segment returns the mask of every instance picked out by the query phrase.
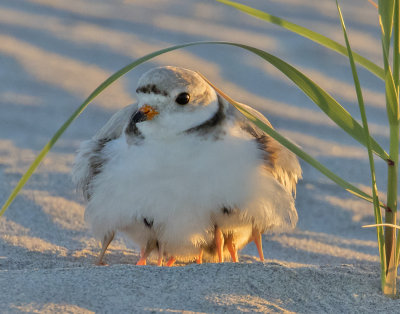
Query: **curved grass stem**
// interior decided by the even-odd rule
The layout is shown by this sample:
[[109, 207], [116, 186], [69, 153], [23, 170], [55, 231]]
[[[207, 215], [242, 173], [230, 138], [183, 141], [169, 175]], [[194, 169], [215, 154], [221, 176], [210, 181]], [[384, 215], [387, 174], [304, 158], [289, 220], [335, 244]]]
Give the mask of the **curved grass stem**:
[[374, 212], [377, 235], [377, 239], [380, 258], [381, 270], [381, 285], [383, 292], [386, 285], [387, 263], [386, 248], [384, 240], [384, 234], [382, 224], [382, 218], [379, 205], [378, 191], [377, 187], [374, 161], [373, 156], [368, 123], [366, 113], [364, 101], [361, 86], [359, 80], [357, 71], [346, 29], [344, 21], [338, 1], [336, 0], [336, 3], [347, 49], [355, 87], [358, 102], [367, 144], [367, 149], [370, 168]]

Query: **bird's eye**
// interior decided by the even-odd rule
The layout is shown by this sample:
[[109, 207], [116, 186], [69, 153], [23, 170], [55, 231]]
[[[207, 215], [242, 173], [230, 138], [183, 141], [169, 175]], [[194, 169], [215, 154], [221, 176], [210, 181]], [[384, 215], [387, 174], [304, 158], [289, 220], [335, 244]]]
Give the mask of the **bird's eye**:
[[189, 104], [190, 96], [188, 93], [184, 92], [182, 93], [180, 93], [175, 100], [177, 104], [182, 105], [186, 105], [188, 102]]

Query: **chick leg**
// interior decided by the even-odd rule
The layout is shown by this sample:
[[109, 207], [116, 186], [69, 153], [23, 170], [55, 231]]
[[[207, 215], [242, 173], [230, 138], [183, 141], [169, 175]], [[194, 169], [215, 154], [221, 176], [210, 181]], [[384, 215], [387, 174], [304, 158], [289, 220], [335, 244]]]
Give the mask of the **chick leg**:
[[238, 262], [238, 254], [235, 243], [233, 241], [233, 236], [234, 235], [230, 234], [227, 239], [226, 244], [229, 252], [231, 256], [233, 262]]
[[158, 253], [158, 257], [157, 266], [162, 266], [163, 262], [163, 256], [164, 250], [162, 244], [160, 247], [159, 245]]
[[197, 259], [196, 258], [196, 263], [198, 264], [202, 264], [203, 252], [203, 248], [201, 248]]
[[253, 228], [252, 233], [252, 241], [254, 241], [256, 245], [261, 262], [262, 261], [264, 261], [264, 258], [262, 246], [262, 236], [260, 232], [255, 228]]
[[144, 266], [146, 265], [146, 261], [147, 259], [148, 253], [147, 253], [145, 248], [142, 248], [141, 251], [140, 258], [138, 262], [135, 264], [139, 266]]
[[96, 262], [94, 263], [97, 265], [107, 265], [107, 264], [103, 262], [103, 258], [108, 247], [114, 238], [115, 234], [115, 232], [112, 232], [105, 235], [102, 242], [102, 248], [98, 258]]
[[169, 267], [173, 266], [176, 260], [175, 257], [172, 257], [167, 261], [166, 266]]
[[153, 239], [148, 241], [145, 247], [141, 249], [141, 257], [137, 263], [136, 265], [144, 266], [146, 263], [147, 258], [151, 252], [155, 249], [157, 245], [157, 241]]
[[220, 263], [223, 263], [224, 261], [223, 250], [224, 242], [224, 238], [221, 229], [218, 227], [216, 227], [215, 230], [215, 241], [218, 257]]

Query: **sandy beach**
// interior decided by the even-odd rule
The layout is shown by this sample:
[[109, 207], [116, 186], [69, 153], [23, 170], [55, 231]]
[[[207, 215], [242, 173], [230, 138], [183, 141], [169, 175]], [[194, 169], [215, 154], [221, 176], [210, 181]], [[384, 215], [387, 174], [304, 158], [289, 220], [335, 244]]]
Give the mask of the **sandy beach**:
[[[375, 229], [361, 227], [375, 222], [372, 205], [351, 195], [301, 160], [303, 180], [298, 183], [296, 203], [299, 217], [297, 228], [291, 233], [263, 235], [265, 262], [259, 262], [255, 244], [250, 244], [239, 253], [239, 263], [178, 265], [174, 267], [136, 266], [140, 251], [120, 235], [112, 243], [105, 258], [109, 266], [101, 267], [93, 265], [100, 248], [83, 219], [85, 205], [82, 197], [76, 192], [70, 176], [75, 154], [81, 141], [88, 139], [118, 110], [134, 102], [137, 79], [153, 66], [172, 65], [199, 71], [234, 99], [251, 106], [265, 114], [277, 130], [294, 141], [330, 169], [370, 194], [370, 178], [367, 152], [361, 145], [336, 126], [291, 82], [272, 66], [256, 56], [235, 47], [204, 45], [171, 52], [137, 67], [95, 99], [59, 140], [0, 221], [0, 313], [67, 313], [190, 312], [209, 313], [234, 312], [303, 313], [394, 313], [399, 311], [400, 301], [383, 297], [380, 288], [379, 260]], [[1, 0], [0, 5], [0, 200], [2, 204], [41, 149], [62, 124], [97, 86], [114, 72], [143, 55], [175, 44], [210, 40], [235, 41], [262, 49], [281, 58], [305, 73], [333, 96], [359, 121], [360, 117], [348, 60], [299, 36], [213, 1], [177, 0], [113, 0]], [[335, 2], [331, 0], [275, 0], [261, 1], [251, 0], [247, 4], [316, 31], [344, 44]], [[382, 66], [378, 12], [367, 0], [354, 0], [341, 3], [353, 50]], [[372, 136], [387, 150], [389, 139], [383, 82], [364, 69], [359, 68]], [[376, 158], [378, 187], [383, 194], [386, 190], [386, 164]]]

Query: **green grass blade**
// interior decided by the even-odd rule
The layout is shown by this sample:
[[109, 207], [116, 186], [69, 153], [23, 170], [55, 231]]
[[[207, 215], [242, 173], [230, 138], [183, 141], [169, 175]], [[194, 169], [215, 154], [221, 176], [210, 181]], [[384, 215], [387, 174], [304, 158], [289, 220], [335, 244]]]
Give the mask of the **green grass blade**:
[[382, 38], [382, 45], [383, 55], [385, 67], [385, 82], [386, 102], [386, 106], [388, 118], [390, 125], [394, 125], [399, 123], [400, 116], [399, 115], [398, 91], [395, 85], [395, 80], [393, 76], [389, 62], [389, 52], [385, 45], [383, 35]]
[[392, 31], [394, 12], [394, 7], [395, 1], [393, 0], [379, 0], [378, 2], [379, 18], [383, 35], [383, 40], [384, 48], [387, 52], [389, 50]]
[[377, 234], [377, 238], [380, 258], [381, 270], [381, 285], [383, 291], [386, 283], [386, 262], [385, 241], [382, 223], [382, 217], [379, 204], [378, 192], [376, 180], [375, 168], [372, 150], [371, 146], [369, 128], [366, 114], [364, 101], [356, 67], [346, 29], [344, 21], [338, 1], [336, 0], [338, 12], [342, 27], [349, 58], [351, 68], [355, 87], [364, 130], [366, 138], [369, 162], [370, 166], [372, 191], [374, 212]]
[[395, 89], [398, 95], [399, 93], [399, 70], [400, 64], [399, 66], [399, 61], [400, 55], [399, 57], [400, 49], [400, 28], [399, 30], [400, 25], [399, 18], [399, 1], [395, 0], [394, 14], [393, 23], [393, 74]]
[[[397, 20], [396, 24], [398, 27], [398, 12], [394, 15], [394, 7], [398, 9], [398, 5], [392, 0], [386, 1], [379, 1], [379, 6], [380, 20], [382, 28], [382, 47], [384, 60], [386, 96], [386, 104], [387, 112], [390, 128], [390, 158], [391, 162], [388, 166], [387, 205], [390, 210], [385, 213], [385, 223], [396, 224], [398, 188], [398, 169], [399, 147], [399, 113], [398, 90], [391, 71], [389, 60], [389, 52], [392, 26], [394, 16]], [[396, 292], [397, 262], [397, 255], [396, 231], [391, 228], [385, 228], [385, 236], [386, 256], [388, 268], [387, 275], [387, 284], [383, 293], [394, 296]], [[398, 39], [394, 39], [394, 51], [395, 53], [398, 45]], [[398, 63], [398, 54], [393, 56], [394, 64]], [[398, 74], [398, 69], [394, 69], [394, 73]], [[398, 77], [396, 80], [398, 86]], [[396, 34], [398, 37], [397, 29]]]
[[[393, 43], [393, 68], [394, 84], [398, 96], [399, 94], [399, 75], [400, 68], [399, 70], [400, 64], [400, 36], [400, 11], [399, 13], [400, 7], [399, 0], [396, 0], [395, 3], [394, 15], [394, 19], [393, 23], [394, 27], [393, 36], [394, 36]], [[397, 268], [399, 264], [400, 252], [400, 232], [397, 233], [396, 248], [396, 262]]]
[[371, 196], [364, 192], [335, 174], [311, 156], [305, 152], [298, 148], [298, 146], [294, 144], [287, 139], [281, 135], [247, 111], [242, 107], [236, 103], [236, 108], [247, 118], [251, 121], [258, 127], [293, 152], [303, 160], [311, 165], [327, 177], [347, 191], [358, 197], [373, 203], [373, 200]]
[[[393, 24], [395, 1], [391, 0], [380, 1], [379, 2], [379, 15], [382, 31], [382, 46], [384, 61], [385, 76], [386, 106], [390, 129], [390, 163], [388, 163], [387, 203], [387, 210], [385, 214], [385, 223], [396, 224], [397, 201], [398, 193], [398, 169], [399, 147], [399, 112], [398, 93], [392, 73], [389, 61], [389, 51], [391, 40], [391, 33]], [[397, 262], [396, 245], [396, 231], [391, 228], [385, 227], [385, 237], [386, 259], [387, 265], [386, 284], [383, 291], [385, 295], [395, 296], [396, 292]], [[397, 68], [394, 73], [399, 73]], [[394, 55], [394, 62], [396, 57], [399, 57]]]
[[[284, 61], [266, 52], [253, 47], [240, 44], [232, 44], [241, 47], [254, 53], [272, 64], [296, 84], [313, 102], [319, 106], [322, 111], [333, 121], [356, 140], [365, 146], [366, 146], [366, 142], [364, 130], [362, 126], [331, 96], [305, 75]], [[376, 154], [384, 160], [388, 160], [389, 156], [371, 136], [371, 147]]]
[[373, 201], [372, 197], [366, 193], [362, 191], [353, 185], [335, 174], [311, 156], [305, 152], [299, 149], [297, 145], [294, 144], [258, 119], [258, 118], [252, 115], [239, 105], [234, 106], [247, 118], [251, 121], [258, 127], [293, 152], [303, 160], [311, 165], [327, 177], [347, 191], [358, 197], [371, 202]]
[[357, 196], [370, 202], [373, 201], [372, 197], [338, 176], [305, 152], [296, 145], [280, 134], [271, 127], [263, 122], [251, 113], [242, 105], [231, 98], [217, 87], [209, 81], [209, 80], [199, 73], [216, 91], [237, 109], [248, 119], [252, 122], [258, 127], [302, 159], [314, 167], [330, 179], [349, 192]]
[[[390, 124], [397, 124], [399, 121], [399, 113], [398, 94], [396, 90], [396, 89], [393, 76], [391, 70], [390, 65], [387, 69], [385, 76], [385, 83], [387, 110], [388, 119]], [[385, 58], [388, 62], [387, 56], [384, 52]]]
[[[335, 41], [327, 37], [316, 32], [283, 19], [272, 15], [268, 13], [233, 1], [227, 0], [215, 0], [221, 3], [228, 5], [250, 15], [271, 23], [293, 32], [297, 34], [313, 41], [321, 45], [339, 53], [348, 56], [346, 47]], [[378, 77], [384, 80], [384, 70], [373, 62], [358, 54], [354, 53], [354, 58], [357, 63], [364, 67], [372, 73]]]
[[[107, 79], [99, 86], [95, 90], [60, 128], [41, 151], [34, 161], [13, 190], [0, 211], [1, 217], [12, 202], [51, 148], [68, 127], [81, 113], [94, 98], [98, 95], [107, 87], [123, 75], [137, 66], [142, 63], [162, 54], [175, 50], [191, 46], [209, 44], [229, 45], [242, 48], [254, 53], [270, 63], [280, 70], [311, 98], [331, 119], [357, 140], [365, 146], [365, 138], [363, 133], [363, 129], [357, 121], [351, 117], [351, 115], [327, 93], [303, 74], [282, 60], [272, 55], [253, 47], [230, 42], [195, 42], [170, 47], [151, 53], [129, 64], [115, 73]], [[372, 148], [377, 155], [386, 160], [388, 155], [373, 138], [371, 138]]]

